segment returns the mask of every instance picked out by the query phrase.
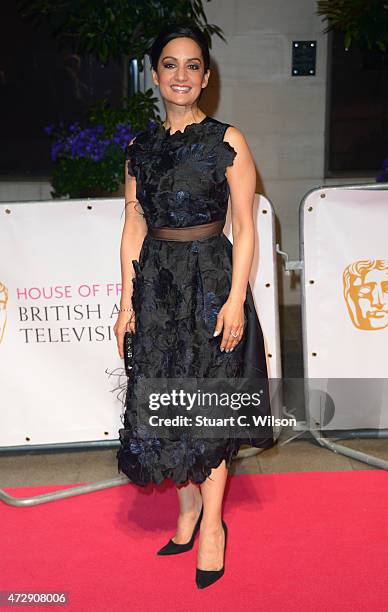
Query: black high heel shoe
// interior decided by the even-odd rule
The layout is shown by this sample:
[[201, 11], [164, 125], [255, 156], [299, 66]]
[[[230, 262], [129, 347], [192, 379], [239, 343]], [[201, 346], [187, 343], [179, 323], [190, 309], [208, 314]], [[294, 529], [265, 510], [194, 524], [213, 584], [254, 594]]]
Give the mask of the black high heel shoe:
[[222, 519], [222, 525], [224, 532], [225, 536], [224, 547], [224, 559], [222, 568], [219, 570], [202, 570], [196, 567], [196, 583], [198, 588], [201, 589], [208, 587], [222, 577], [224, 573], [225, 558], [225, 554], [227, 538], [227, 528], [226, 524]]
[[174, 542], [171, 538], [168, 543], [157, 552], [157, 555], [170, 555], [182, 553], [191, 550], [193, 547], [195, 537], [199, 529], [202, 518], [203, 512], [203, 506], [198, 518], [193, 531], [191, 538], [188, 543], [182, 544], [178, 544]]

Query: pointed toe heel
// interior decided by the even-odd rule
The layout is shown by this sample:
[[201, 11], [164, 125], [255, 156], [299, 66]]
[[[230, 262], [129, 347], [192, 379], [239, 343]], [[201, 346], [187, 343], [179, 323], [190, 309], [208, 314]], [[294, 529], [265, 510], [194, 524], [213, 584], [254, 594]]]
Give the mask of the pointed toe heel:
[[172, 539], [156, 553], [157, 555], [162, 556], [178, 554], [191, 550], [193, 548], [195, 537], [199, 529], [202, 518], [203, 512], [203, 508], [202, 508], [194, 528], [191, 538], [187, 543], [183, 544], [179, 544], [175, 543]]
[[196, 567], [196, 584], [199, 589], [203, 589], [208, 587], [214, 583], [221, 578], [224, 574], [225, 560], [225, 556], [227, 537], [227, 528], [226, 523], [222, 520], [222, 524], [225, 536], [224, 545], [224, 558], [223, 567], [219, 570], [202, 570]]
[[216, 571], [209, 571], [201, 570], [197, 568], [196, 571], [196, 582], [198, 589], [203, 589], [208, 587], [214, 583], [222, 577], [224, 573], [224, 567], [220, 570]]

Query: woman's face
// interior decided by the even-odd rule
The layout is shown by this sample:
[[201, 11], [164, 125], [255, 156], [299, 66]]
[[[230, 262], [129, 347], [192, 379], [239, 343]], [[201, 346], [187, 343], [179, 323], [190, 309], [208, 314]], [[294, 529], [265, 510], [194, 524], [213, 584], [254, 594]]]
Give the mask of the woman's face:
[[201, 50], [198, 44], [190, 38], [185, 37], [181, 37], [172, 40], [164, 47], [158, 61], [157, 71], [152, 70], [152, 75], [154, 83], [159, 86], [160, 93], [165, 102], [181, 106], [190, 106], [194, 104], [198, 98], [202, 89], [206, 87], [210, 74], [210, 70], [204, 73], [204, 63]]

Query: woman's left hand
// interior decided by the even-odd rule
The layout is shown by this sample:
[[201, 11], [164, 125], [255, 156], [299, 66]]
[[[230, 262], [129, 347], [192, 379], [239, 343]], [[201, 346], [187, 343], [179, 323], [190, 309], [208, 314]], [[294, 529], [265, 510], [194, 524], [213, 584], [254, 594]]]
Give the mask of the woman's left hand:
[[228, 298], [221, 308], [218, 314], [214, 334], [214, 336], [219, 335], [223, 328], [223, 337], [219, 348], [228, 352], [234, 349], [234, 348], [241, 339], [244, 331], [244, 301]]

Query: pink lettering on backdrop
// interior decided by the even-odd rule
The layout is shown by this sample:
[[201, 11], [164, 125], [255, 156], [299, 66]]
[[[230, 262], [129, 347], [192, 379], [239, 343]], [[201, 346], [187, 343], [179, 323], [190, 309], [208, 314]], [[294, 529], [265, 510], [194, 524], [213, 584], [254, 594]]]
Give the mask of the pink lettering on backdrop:
[[47, 300], [77, 297], [89, 298], [95, 296], [120, 296], [122, 287], [121, 283], [116, 283], [110, 282], [105, 284], [85, 283], [77, 286], [65, 285], [59, 285], [48, 287], [16, 287], [17, 298], [20, 300]]

